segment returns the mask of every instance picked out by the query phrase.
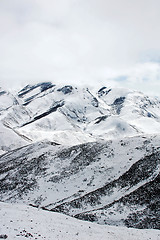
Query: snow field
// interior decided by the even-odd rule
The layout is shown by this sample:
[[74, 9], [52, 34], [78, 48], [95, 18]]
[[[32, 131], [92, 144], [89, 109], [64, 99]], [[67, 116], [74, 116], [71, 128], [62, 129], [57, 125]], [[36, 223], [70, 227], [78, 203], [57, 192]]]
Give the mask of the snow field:
[[93, 223], [81, 221], [67, 216], [62, 214], [46, 211], [38, 209], [23, 205], [13, 205], [0, 202], [0, 235], [7, 235], [8, 240], [18, 239], [23, 240], [29, 239], [48, 240], [90, 240], [126, 240], [160, 240], [160, 230], [146, 230], [130, 229], [122, 227], [103, 226]]

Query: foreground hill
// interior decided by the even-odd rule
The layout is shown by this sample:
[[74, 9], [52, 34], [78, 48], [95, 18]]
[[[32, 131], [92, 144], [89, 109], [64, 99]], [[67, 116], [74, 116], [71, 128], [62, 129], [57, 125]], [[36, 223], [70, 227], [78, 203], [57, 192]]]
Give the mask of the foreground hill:
[[4, 203], [0, 203], [0, 223], [1, 229], [0, 238], [11, 240], [16, 239], [26, 240], [27, 239], [32, 239], [45, 240], [43, 239], [52, 240], [54, 239], [59, 240], [91, 240], [105, 240], [107, 239], [112, 240], [157, 240], [160, 238], [160, 232], [156, 230], [145, 230], [129, 229], [121, 227], [102, 226], [97, 224], [84, 222], [61, 214], [40, 210], [27, 206], [6, 204]]
[[0, 197], [1, 201], [22, 203], [28, 204], [48, 210], [62, 212], [68, 215], [78, 218], [97, 222], [101, 224], [119, 225], [142, 228], [155, 228], [160, 229], [159, 218], [160, 186], [159, 182], [160, 162], [160, 136], [152, 135], [140, 136], [114, 140], [93, 142], [69, 147], [55, 144], [54, 142], [41, 142], [32, 144], [9, 152], [0, 157]]

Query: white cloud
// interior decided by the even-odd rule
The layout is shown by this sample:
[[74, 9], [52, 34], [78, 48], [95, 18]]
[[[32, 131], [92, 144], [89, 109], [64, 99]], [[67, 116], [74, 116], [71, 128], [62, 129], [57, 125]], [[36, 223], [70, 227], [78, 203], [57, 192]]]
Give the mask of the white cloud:
[[159, 65], [155, 62], [145, 63], [149, 60], [153, 61], [158, 61], [160, 53], [160, 34], [159, 30], [160, 24], [160, 17], [159, 13], [160, 5], [160, 0], [136, 0], [132, 1], [124, 0], [58, 0], [48, 0], [44, 1], [40, 0], [0, 0], [0, 20], [1, 24], [0, 29], [0, 83], [7, 86], [14, 84], [36, 81], [48, 80], [65, 82], [88, 83], [92, 84], [98, 82], [105, 83], [106, 79], [113, 79], [121, 75], [125, 75], [129, 76], [126, 81], [109, 80], [113, 85], [131, 87], [157, 94], [159, 86]]

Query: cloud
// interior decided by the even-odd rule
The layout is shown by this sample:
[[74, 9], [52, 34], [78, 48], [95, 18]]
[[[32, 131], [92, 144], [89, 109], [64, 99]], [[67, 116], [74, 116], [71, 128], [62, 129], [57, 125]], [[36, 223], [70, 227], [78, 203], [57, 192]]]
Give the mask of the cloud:
[[160, 85], [160, 65], [159, 63], [151, 62], [148, 62], [144, 63], [140, 63], [133, 66], [135, 67], [126, 68], [128, 69], [124, 70], [114, 73], [110, 79], [109, 75], [105, 82], [103, 82], [106, 86], [127, 88], [140, 91], [146, 93], [146, 94], [159, 97]]
[[[158, 63], [160, 54], [160, 31], [159, 33], [160, 17], [159, 13], [160, 5], [160, 0], [136, 0], [132, 1], [124, 0], [64, 0], [48, 0], [44, 1], [40, 0], [0, 0], [0, 22], [3, 23], [0, 27], [0, 83], [7, 86], [23, 84], [30, 82], [51, 80], [56, 82], [69, 82], [83, 84], [87, 82], [90, 84], [105, 83], [106, 79], [110, 79], [110, 83], [117, 86], [126, 86], [134, 88], [141, 79], [142, 85], [139, 89], [147, 91], [147, 85], [149, 90], [157, 94], [155, 85], [159, 87], [159, 67]], [[128, 76], [122, 82], [122, 76]]]

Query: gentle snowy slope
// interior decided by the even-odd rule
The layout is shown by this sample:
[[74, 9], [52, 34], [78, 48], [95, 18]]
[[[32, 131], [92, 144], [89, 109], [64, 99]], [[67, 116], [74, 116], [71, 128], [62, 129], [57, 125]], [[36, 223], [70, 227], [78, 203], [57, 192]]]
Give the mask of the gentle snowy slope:
[[114, 240], [160, 240], [160, 231], [156, 230], [142, 230], [130, 229], [119, 227], [103, 226], [92, 223], [85, 222], [60, 214], [37, 209], [26, 206], [18, 205], [13, 205], [4, 203], [0, 203], [0, 236], [7, 235], [8, 240], [18, 239], [23, 240], [27, 239], [50, 240], [56, 239], [57, 240], [101, 240], [107, 240], [105, 239]]
[[15, 105], [19, 104], [18, 103], [17, 99], [10, 93], [9, 92], [5, 90], [0, 87], [0, 113], [2, 113], [4, 111], [9, 109]]
[[11, 149], [15, 149], [26, 145], [32, 141], [25, 136], [21, 134], [16, 132], [16, 130], [13, 131], [13, 130], [7, 127], [5, 127], [0, 121], [0, 154], [3, 153], [10, 151]]
[[[23, 111], [21, 111], [18, 101], [13, 95], [6, 91], [0, 88], [0, 155], [10, 150], [27, 145], [30, 141], [31, 142], [27, 137], [20, 133], [15, 130], [12, 126], [10, 128], [9, 119], [12, 119], [13, 116], [10, 116], [10, 112], [15, 111], [12, 109], [17, 109], [18, 107], [18, 111], [19, 112], [15, 113], [20, 119], [22, 115], [23, 117]], [[8, 123], [4, 124], [6, 123], [2, 120], [7, 116], [8, 120]]]

